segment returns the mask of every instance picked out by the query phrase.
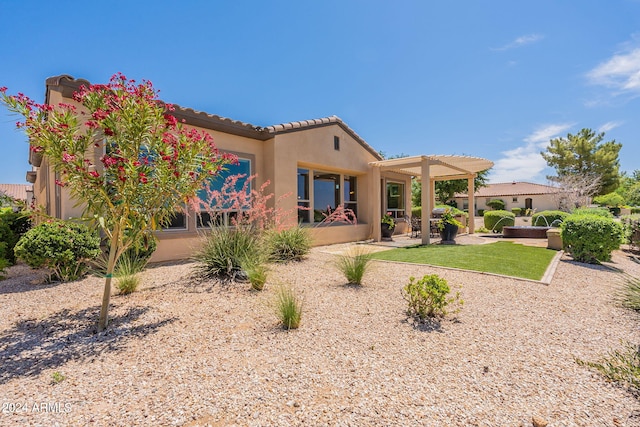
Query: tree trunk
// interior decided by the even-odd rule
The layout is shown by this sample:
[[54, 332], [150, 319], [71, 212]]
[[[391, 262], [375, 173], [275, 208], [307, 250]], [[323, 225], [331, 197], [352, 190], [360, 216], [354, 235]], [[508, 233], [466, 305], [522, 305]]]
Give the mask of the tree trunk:
[[108, 310], [110, 301], [111, 287], [111, 283], [115, 267], [117, 247], [119, 240], [120, 228], [117, 222], [111, 236], [110, 249], [104, 288], [101, 311], [100, 314], [98, 327], [98, 331], [102, 331], [106, 329], [109, 320], [108, 315]]

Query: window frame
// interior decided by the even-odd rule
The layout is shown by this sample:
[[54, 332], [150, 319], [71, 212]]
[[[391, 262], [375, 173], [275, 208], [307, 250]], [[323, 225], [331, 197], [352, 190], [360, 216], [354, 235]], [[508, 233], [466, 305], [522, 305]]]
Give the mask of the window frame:
[[[386, 212], [391, 212], [391, 216], [396, 219], [400, 218], [404, 218], [406, 214], [406, 183], [401, 181], [387, 180], [385, 188], [385, 202]], [[402, 199], [402, 208], [393, 208], [389, 207], [389, 190], [391, 185], [397, 185], [401, 187], [398, 196], [400, 201]]]

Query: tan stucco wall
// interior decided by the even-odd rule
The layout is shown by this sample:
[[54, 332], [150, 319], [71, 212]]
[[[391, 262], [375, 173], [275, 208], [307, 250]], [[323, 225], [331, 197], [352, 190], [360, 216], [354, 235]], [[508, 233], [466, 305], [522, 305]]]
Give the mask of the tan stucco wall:
[[[553, 195], [541, 195], [514, 195], [490, 197], [475, 197], [476, 209], [492, 210], [486, 204], [487, 202], [494, 199], [502, 199], [505, 203], [505, 210], [509, 211], [513, 208], [525, 208], [525, 201], [528, 197], [532, 199], [532, 209], [538, 212], [545, 210], [557, 210], [557, 203]], [[456, 197], [455, 199], [459, 209], [461, 209], [466, 198]], [[513, 201], [513, 197], [517, 197], [517, 201]]]

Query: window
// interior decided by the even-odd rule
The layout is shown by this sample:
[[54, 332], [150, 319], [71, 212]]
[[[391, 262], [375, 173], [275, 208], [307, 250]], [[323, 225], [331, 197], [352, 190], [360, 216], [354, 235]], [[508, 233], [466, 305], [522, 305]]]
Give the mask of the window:
[[212, 226], [224, 226], [232, 225], [242, 209], [233, 207], [234, 200], [213, 200], [212, 195], [222, 191], [229, 177], [239, 176], [233, 187], [229, 190], [239, 192], [246, 191], [248, 195], [250, 192], [250, 184], [248, 181], [251, 175], [251, 160], [239, 158], [237, 164], [232, 164], [228, 165], [214, 177], [209, 180], [209, 190], [200, 190], [197, 195], [203, 202], [211, 204], [210, 209], [202, 209], [198, 215], [197, 226], [200, 228]]
[[313, 186], [313, 222], [320, 222], [334, 210], [340, 203], [340, 175], [337, 174], [314, 171]]
[[165, 230], [187, 230], [187, 218], [184, 210], [177, 210], [174, 214], [170, 220], [168, 224], [163, 227]]
[[349, 209], [353, 211], [356, 218], [357, 216], [357, 178], [354, 176], [350, 176], [344, 175], [343, 194], [343, 204], [345, 209]]
[[353, 176], [302, 168], [298, 168], [297, 177], [297, 190], [298, 220], [302, 223], [317, 223], [322, 221], [340, 205], [347, 209], [351, 209], [357, 218], [357, 178]]
[[512, 200], [512, 202], [518, 202], [518, 198], [517, 197], [513, 197]]
[[403, 183], [387, 182], [387, 211], [391, 212], [391, 216], [395, 218], [400, 218], [404, 217], [405, 213], [405, 186]]
[[338, 136], [334, 136], [334, 150], [339, 151], [340, 149], [340, 138]]
[[308, 169], [299, 168], [297, 176], [297, 189], [298, 193], [297, 197], [298, 203], [298, 221], [304, 223], [310, 223], [310, 213], [309, 178], [310, 174]]

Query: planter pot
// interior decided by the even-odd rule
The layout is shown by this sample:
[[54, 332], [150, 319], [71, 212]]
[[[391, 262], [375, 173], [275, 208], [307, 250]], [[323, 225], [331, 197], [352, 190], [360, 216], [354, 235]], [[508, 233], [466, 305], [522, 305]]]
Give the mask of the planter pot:
[[458, 232], [458, 226], [452, 224], [446, 223], [448, 224], [445, 224], [443, 229], [440, 231], [441, 243], [447, 244], [448, 243], [455, 243], [455, 238]]
[[388, 223], [381, 223], [381, 232], [382, 238], [391, 240], [395, 227], [391, 228]]

